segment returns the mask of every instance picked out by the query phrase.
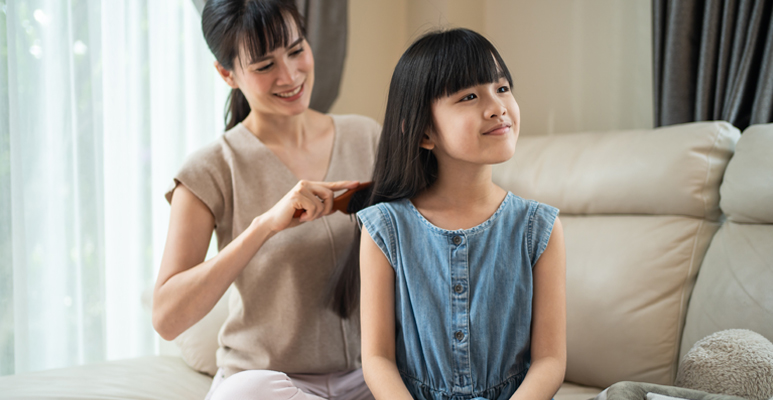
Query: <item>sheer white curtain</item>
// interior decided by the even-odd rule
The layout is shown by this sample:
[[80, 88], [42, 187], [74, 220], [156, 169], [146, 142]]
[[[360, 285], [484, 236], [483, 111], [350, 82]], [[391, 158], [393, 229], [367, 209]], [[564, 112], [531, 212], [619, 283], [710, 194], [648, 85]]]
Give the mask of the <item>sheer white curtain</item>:
[[155, 280], [166, 233], [169, 208], [162, 196], [185, 155], [215, 138], [223, 129], [223, 106], [227, 89], [211, 67], [214, 59], [202, 39], [199, 14], [190, 0], [0, 0], [0, 375], [159, 353], [159, 342], [151, 326], [147, 295]]

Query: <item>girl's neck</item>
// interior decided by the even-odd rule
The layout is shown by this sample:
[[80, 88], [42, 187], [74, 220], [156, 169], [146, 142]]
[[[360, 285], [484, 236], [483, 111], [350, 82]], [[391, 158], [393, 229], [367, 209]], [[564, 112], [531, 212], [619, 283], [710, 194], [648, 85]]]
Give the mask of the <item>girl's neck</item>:
[[500, 189], [492, 182], [492, 174], [490, 166], [482, 166], [478, 168], [463, 169], [457, 168], [450, 170], [447, 168], [438, 168], [438, 178], [426, 192], [430, 196], [445, 198], [459, 206], [480, 204], [481, 201], [499, 193]]
[[440, 168], [438, 178], [433, 185], [411, 200], [412, 202], [425, 218], [438, 227], [449, 230], [466, 229], [476, 226], [488, 219], [499, 207], [507, 192], [493, 183], [491, 179], [491, 166], [482, 166], [477, 168], [456, 169], [452, 170]]

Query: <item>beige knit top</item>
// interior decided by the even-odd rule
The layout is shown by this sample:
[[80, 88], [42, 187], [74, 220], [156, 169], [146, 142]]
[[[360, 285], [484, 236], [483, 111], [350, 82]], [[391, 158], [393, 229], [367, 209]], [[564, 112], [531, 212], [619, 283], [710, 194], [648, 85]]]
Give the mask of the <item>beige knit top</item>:
[[[220, 332], [217, 362], [227, 376], [247, 369], [266, 369], [292, 373], [325, 373], [350, 370], [360, 367], [359, 313], [347, 320], [341, 320], [326, 304], [327, 286], [336, 262], [342, 258], [353, 239], [355, 220], [339, 212], [278, 233], [268, 240], [256, 254], [235, 281], [236, 290], [229, 300], [229, 315]], [[285, 165], [246, 128], [240, 124], [189, 157], [175, 179], [176, 184], [182, 183], [196, 195], [211, 211], [214, 216], [219, 250], [248, 227], [253, 219], [276, 204], [299, 181]], [[370, 181], [380, 127], [376, 122], [365, 116], [332, 116], [335, 127], [334, 145], [325, 181], [353, 180]], [[171, 201], [172, 189], [166, 195]]]

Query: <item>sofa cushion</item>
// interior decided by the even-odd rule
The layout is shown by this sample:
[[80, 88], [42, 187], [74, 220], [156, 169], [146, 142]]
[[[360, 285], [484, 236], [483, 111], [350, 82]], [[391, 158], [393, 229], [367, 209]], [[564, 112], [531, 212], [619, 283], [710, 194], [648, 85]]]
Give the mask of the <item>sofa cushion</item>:
[[685, 355], [697, 341], [713, 333], [728, 329], [750, 329], [773, 341], [773, 252], [773, 158], [770, 154], [773, 147], [773, 124], [749, 127], [738, 142], [737, 151], [730, 162], [721, 189], [722, 198], [721, 205], [728, 218], [711, 242], [691, 299], [681, 346], [681, 354]]
[[577, 133], [519, 138], [514, 157], [507, 162], [494, 167], [494, 179], [502, 186], [525, 198], [536, 199], [559, 208], [564, 214], [631, 214], [682, 215], [717, 220], [720, 216], [718, 190], [725, 168], [740, 134], [736, 128], [724, 122], [706, 122], [671, 126], [652, 130], [624, 131], [611, 133]]
[[567, 360], [566, 380], [589, 386], [606, 387], [618, 381], [628, 380], [670, 385], [675, 379], [681, 334], [690, 293], [706, 248], [719, 223], [694, 218], [677, 216], [562, 216], [565, 234], [567, 269]]
[[743, 132], [742, 139], [738, 141], [735, 153], [727, 168], [720, 191], [721, 197], [721, 208], [729, 220], [738, 223], [760, 223], [773, 224], [773, 124], [752, 125]]
[[191, 369], [179, 357], [153, 356], [140, 358], [116, 361], [0, 377], [0, 397], [10, 399], [33, 399], [37, 400], [54, 399], [80, 399], [121, 400], [125, 399], [174, 400], [203, 399], [210, 387], [212, 379]]

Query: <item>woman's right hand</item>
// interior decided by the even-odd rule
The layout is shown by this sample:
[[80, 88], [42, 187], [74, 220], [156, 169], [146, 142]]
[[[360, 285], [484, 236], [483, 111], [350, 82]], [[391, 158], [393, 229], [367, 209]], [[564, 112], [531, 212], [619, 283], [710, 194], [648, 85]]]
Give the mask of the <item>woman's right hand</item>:
[[[301, 180], [278, 202], [270, 209], [259, 217], [265, 225], [271, 230], [272, 234], [330, 214], [335, 211], [332, 209], [335, 191], [357, 188], [359, 181], [320, 182]], [[293, 218], [297, 210], [304, 210], [299, 218]]]

